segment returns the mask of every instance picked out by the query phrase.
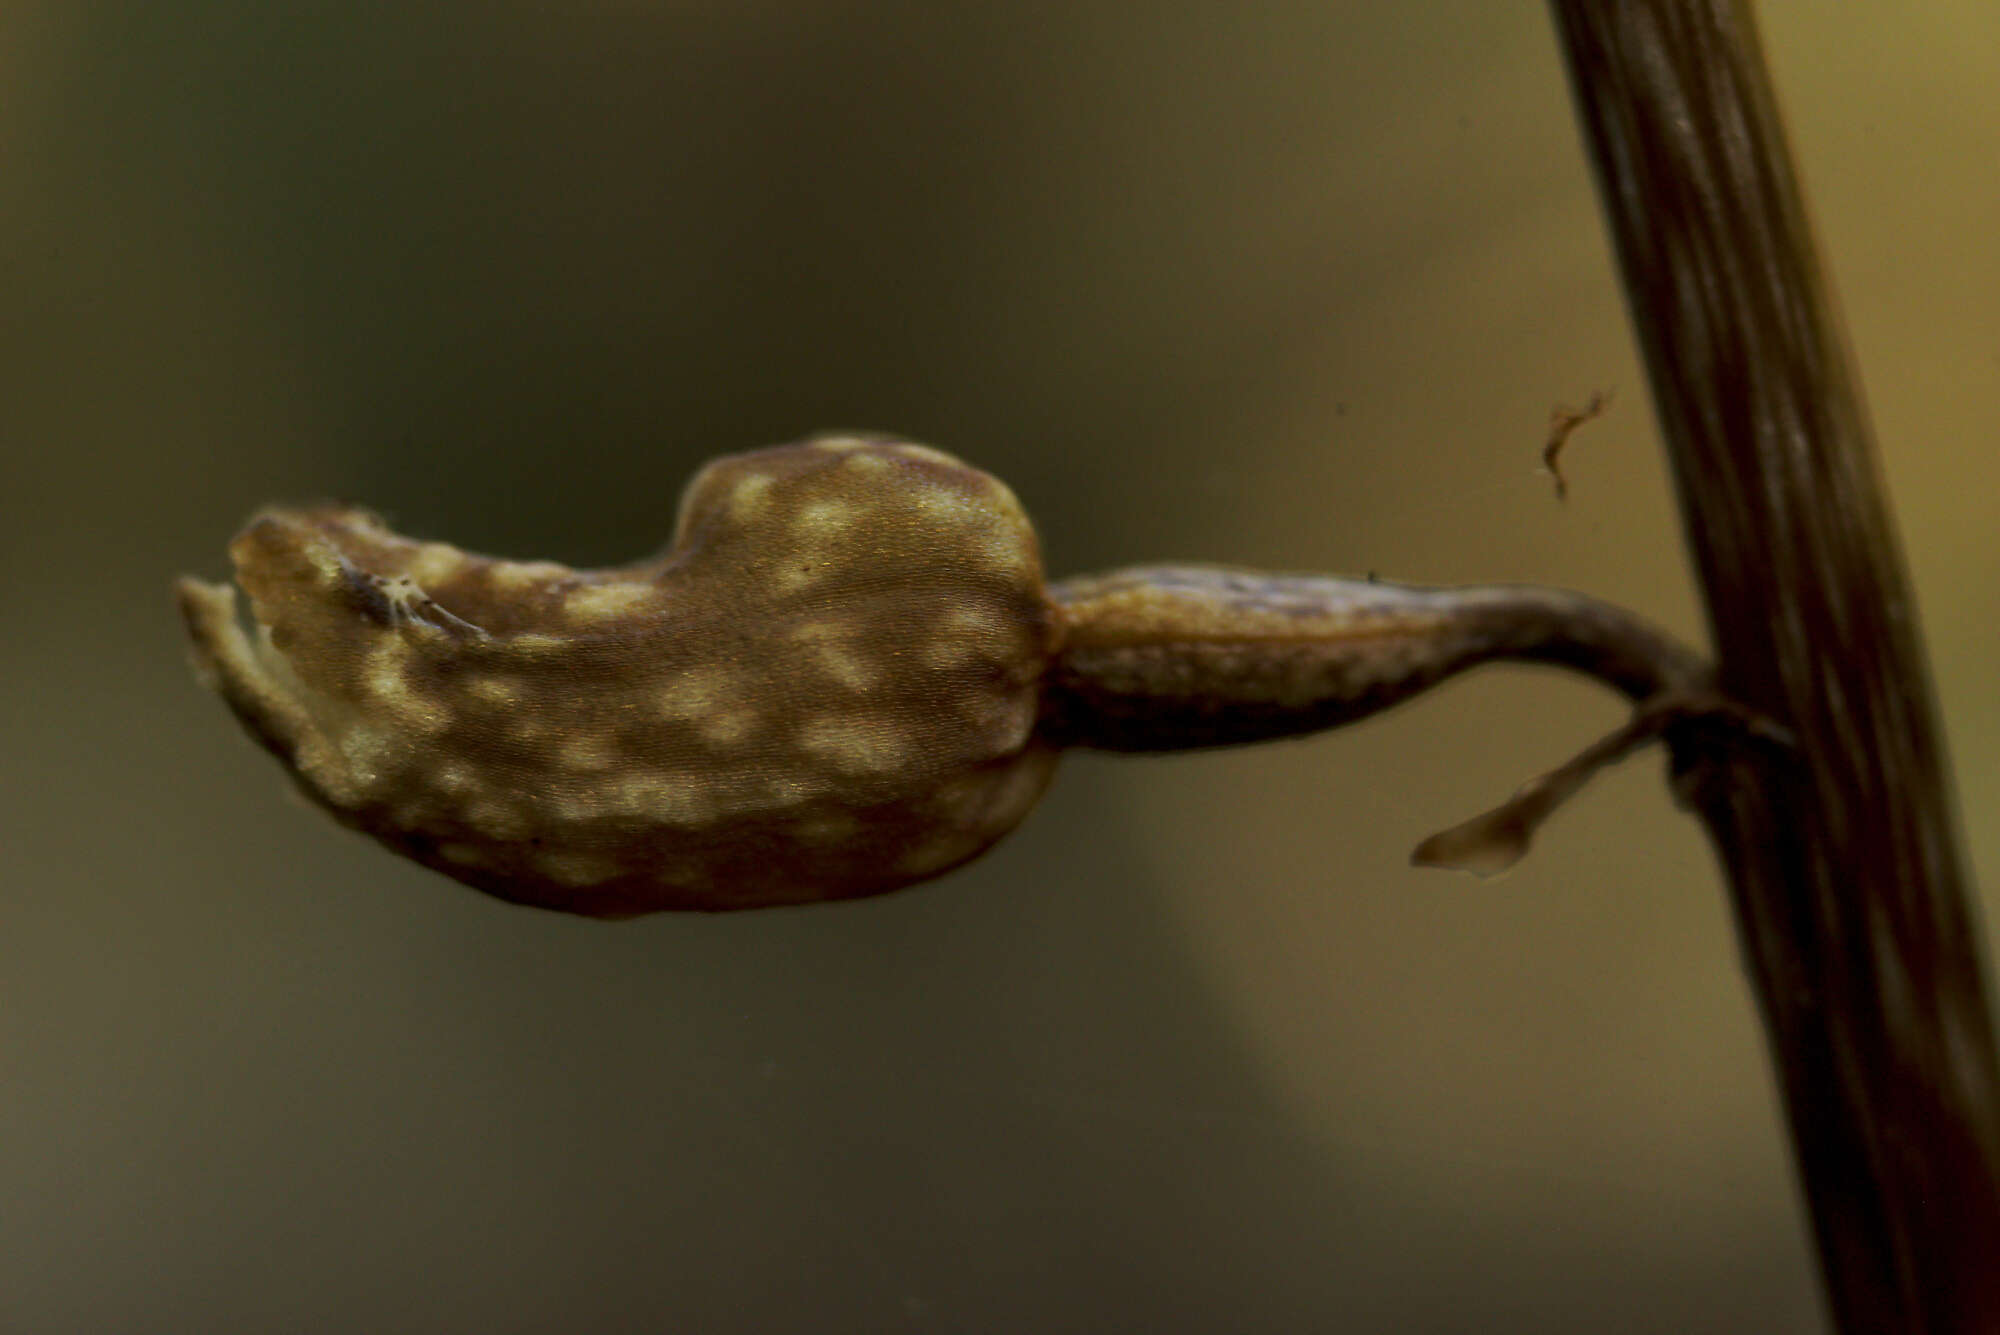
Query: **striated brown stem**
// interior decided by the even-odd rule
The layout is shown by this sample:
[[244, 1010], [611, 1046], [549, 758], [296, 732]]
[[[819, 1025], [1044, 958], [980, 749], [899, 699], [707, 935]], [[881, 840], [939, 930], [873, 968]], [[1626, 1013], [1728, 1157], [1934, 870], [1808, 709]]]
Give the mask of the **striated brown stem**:
[[1971, 897], [1957, 843], [1939, 728], [1912, 600], [1879, 481], [1872, 440], [1827, 298], [1752, 21], [1741, 0], [1555, 0], [1553, 8], [1681, 496], [1684, 526], [1703, 581], [1724, 691], [1794, 731], [1798, 764], [1748, 750], [1697, 765], [1688, 788], [1727, 870], [1745, 954], [1769, 1037], [1833, 1316], [1843, 1332], [2000, 1332], [2000, 1077]]

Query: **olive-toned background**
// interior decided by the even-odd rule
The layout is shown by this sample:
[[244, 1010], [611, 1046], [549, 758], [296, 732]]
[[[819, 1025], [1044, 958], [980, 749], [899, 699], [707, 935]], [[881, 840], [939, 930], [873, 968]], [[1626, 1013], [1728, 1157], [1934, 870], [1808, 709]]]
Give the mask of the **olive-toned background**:
[[[304, 810], [186, 669], [166, 590], [175, 572], [222, 573], [225, 539], [264, 500], [356, 497], [417, 533], [525, 557], [621, 561], [663, 541], [680, 481], [704, 457], [839, 425], [893, 429], [953, 450], [1010, 480], [1038, 520], [1056, 573], [1169, 556], [1446, 581], [1527, 580], [1582, 586], [1700, 635], [1663, 469], [1544, 15], [1536, 5], [758, 4], [11, 0], [0, 28], [0, 461], [8, 618], [0, 652], [0, 1329], [10, 1331], [1813, 1331], [1820, 1313], [1769, 1080], [1708, 850], [1665, 795], [1656, 756], [1627, 766], [1558, 819], [1530, 864], [1492, 884], [1407, 869], [1406, 850], [1615, 723], [1615, 699], [1555, 673], [1498, 669], [1346, 735], [1179, 760], [1075, 757], [1028, 825], [984, 861], [929, 887], [849, 907], [605, 925], [505, 907], [404, 863]], [[2000, 862], [1994, 427], [2000, 419], [2000, 88], [1991, 77], [2000, 10], [1964, 0], [1864, 13], [1784, 6], [1767, 16], [1769, 45], [1872, 401], [1926, 616], [1975, 859]], [[1566, 507], [1534, 468], [1549, 406], [1616, 386], [1614, 414], [1575, 438]]]

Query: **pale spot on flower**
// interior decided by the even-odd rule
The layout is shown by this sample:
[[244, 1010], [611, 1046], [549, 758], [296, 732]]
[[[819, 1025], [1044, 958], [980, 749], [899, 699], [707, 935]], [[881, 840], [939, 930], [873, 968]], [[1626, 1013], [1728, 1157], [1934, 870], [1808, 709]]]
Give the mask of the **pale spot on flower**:
[[676, 675], [656, 694], [656, 706], [662, 716], [672, 720], [686, 720], [721, 711], [730, 692], [732, 674], [726, 669], [713, 665], [692, 666]]
[[927, 665], [942, 669], [962, 667], [976, 660], [1002, 662], [1008, 655], [1008, 643], [1014, 636], [1013, 628], [994, 612], [980, 607], [957, 607], [938, 617], [921, 653]]
[[420, 544], [405, 569], [404, 574], [421, 585], [434, 585], [447, 579], [463, 570], [467, 563], [467, 555], [455, 547], [439, 541]]
[[652, 584], [627, 581], [615, 581], [583, 586], [571, 592], [564, 600], [564, 611], [574, 619], [587, 622], [609, 619], [632, 612], [656, 600], [657, 590]]
[[395, 734], [387, 731], [354, 725], [343, 732], [339, 740], [339, 750], [349, 778], [363, 788], [371, 787], [384, 778], [401, 752], [401, 743]]
[[691, 776], [641, 772], [627, 777], [606, 789], [606, 809], [616, 814], [680, 825], [697, 824], [713, 818], [716, 809], [706, 784]]
[[557, 761], [566, 769], [578, 772], [595, 772], [609, 769], [616, 765], [620, 757], [617, 749], [610, 739], [593, 736], [573, 736], [564, 740], [556, 750]]
[[789, 638], [798, 645], [818, 671], [850, 690], [863, 691], [877, 682], [878, 672], [852, 644], [853, 629], [849, 624], [834, 620], [818, 620], [802, 624], [791, 632]]
[[731, 516], [740, 523], [758, 517], [765, 507], [773, 480], [769, 475], [759, 473], [745, 477], [734, 484], [730, 496], [729, 505]]
[[756, 711], [740, 706], [695, 717], [695, 731], [704, 739], [714, 744], [727, 746], [739, 743], [753, 731], [757, 722]]
[[901, 764], [906, 752], [905, 740], [898, 730], [872, 717], [843, 714], [823, 714], [802, 725], [799, 735], [800, 746], [809, 753], [827, 760], [837, 768], [850, 773], [888, 772]]
[[520, 697], [518, 685], [497, 677], [479, 677], [471, 680], [468, 688], [473, 695], [490, 704], [505, 706], [517, 703]]
[[477, 782], [471, 770], [464, 764], [454, 761], [443, 761], [430, 768], [428, 775], [431, 785], [440, 791], [449, 794], [463, 793], [475, 787]]
[[570, 569], [556, 562], [542, 561], [503, 561], [495, 561], [485, 568], [486, 577], [495, 588], [503, 592], [518, 593], [537, 585], [544, 584], [571, 574]]
[[820, 670], [837, 683], [851, 690], [859, 691], [864, 690], [875, 683], [878, 674], [860, 654], [845, 645], [828, 643], [818, 646], [815, 651], [816, 663]]
[[857, 508], [849, 502], [832, 499], [811, 502], [800, 507], [796, 519], [797, 528], [809, 538], [819, 541], [837, 541], [854, 523], [858, 516]]
[[411, 656], [410, 651], [396, 635], [387, 633], [367, 656], [363, 674], [367, 689], [378, 701], [400, 712], [417, 708], [420, 704], [407, 679], [407, 669]]
[[388, 635], [367, 657], [364, 668], [364, 680], [370, 693], [377, 702], [395, 714], [401, 726], [419, 734], [428, 735], [442, 730], [449, 723], [449, 713], [436, 701], [425, 697], [410, 684], [408, 670], [416, 654], [398, 635]]

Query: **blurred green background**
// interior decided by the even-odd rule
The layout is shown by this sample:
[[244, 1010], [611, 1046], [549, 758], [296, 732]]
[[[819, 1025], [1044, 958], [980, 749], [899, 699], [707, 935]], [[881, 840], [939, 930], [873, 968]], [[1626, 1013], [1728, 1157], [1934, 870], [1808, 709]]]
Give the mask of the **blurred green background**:
[[[1348, 734], [1177, 760], [1075, 757], [1028, 826], [983, 861], [934, 885], [849, 907], [605, 925], [505, 907], [403, 862], [306, 811], [187, 670], [166, 591], [175, 573], [222, 574], [224, 541], [265, 500], [363, 499], [412, 532], [521, 557], [623, 561], [664, 541], [680, 481], [705, 457], [839, 426], [891, 429], [950, 449], [1008, 479], [1039, 521], [1055, 573], [1170, 556], [1445, 581], [1525, 580], [1578, 586], [1701, 633], [1657, 444], [1544, 14], [1536, 5], [746, 3], [7, 2], [0, 10], [0, 498], [8, 593], [0, 767], [0, 1329], [11, 1331], [1814, 1331], [1820, 1320], [1802, 1219], [1718, 881], [1697, 828], [1672, 810], [1654, 757], [1627, 766], [1558, 819], [1527, 866], [1493, 884], [1407, 869], [1415, 840], [1494, 801], [1619, 718], [1610, 695], [1546, 672], [1496, 669]], [[1877, 420], [1924, 610], [1975, 861], [2000, 863], [1993, 423], [2000, 420], [2000, 86], [1990, 77], [2000, 10], [1967, 0], [1891, 10], [1774, 9], [1765, 32]], [[1608, 386], [1615, 409], [1573, 441], [1566, 507], [1534, 466], [1549, 407]]]

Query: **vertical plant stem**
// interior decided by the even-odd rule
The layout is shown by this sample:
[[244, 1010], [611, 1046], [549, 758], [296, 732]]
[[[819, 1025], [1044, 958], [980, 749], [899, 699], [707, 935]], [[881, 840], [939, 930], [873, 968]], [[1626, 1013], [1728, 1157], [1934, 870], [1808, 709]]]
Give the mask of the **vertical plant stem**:
[[1695, 763], [1688, 789], [1727, 870], [1745, 958], [1763, 1015], [1834, 1320], [1846, 1332], [2000, 1332], [2000, 1079], [1973, 906], [1957, 841], [1940, 731], [1910, 592], [1880, 482], [1872, 438], [1821, 276], [1752, 19], [1743, 0], [1551, 0], [1679, 492], [1682, 520], [1699, 569], [1724, 689], [1797, 734], [1795, 755], [1740, 755]]

